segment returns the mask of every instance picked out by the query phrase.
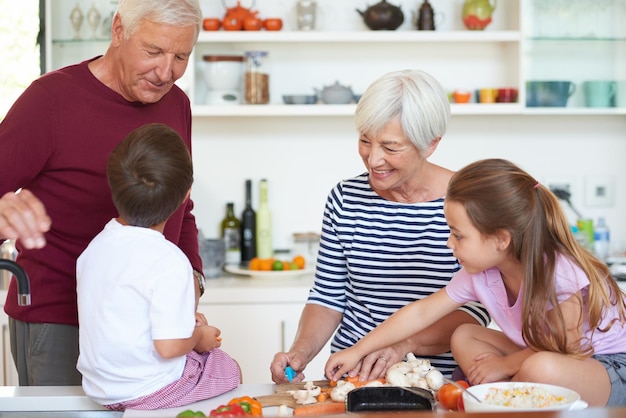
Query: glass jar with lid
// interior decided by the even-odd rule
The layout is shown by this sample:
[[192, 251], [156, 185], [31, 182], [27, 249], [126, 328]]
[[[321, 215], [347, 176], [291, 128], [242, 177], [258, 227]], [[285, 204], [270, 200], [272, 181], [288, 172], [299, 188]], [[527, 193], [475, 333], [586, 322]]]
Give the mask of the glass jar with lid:
[[245, 85], [245, 95], [246, 103], [251, 104], [266, 104], [270, 102], [269, 87], [269, 74], [267, 68], [266, 58], [268, 54], [266, 51], [245, 51], [246, 62]]

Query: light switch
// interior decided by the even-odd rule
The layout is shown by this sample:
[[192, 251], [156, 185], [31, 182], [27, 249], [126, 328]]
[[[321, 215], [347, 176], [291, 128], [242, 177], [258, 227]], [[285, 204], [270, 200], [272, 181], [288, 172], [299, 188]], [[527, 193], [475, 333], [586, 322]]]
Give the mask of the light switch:
[[615, 205], [615, 181], [613, 177], [609, 176], [588, 176], [585, 181], [585, 190], [586, 206], [605, 207], [609, 207]]

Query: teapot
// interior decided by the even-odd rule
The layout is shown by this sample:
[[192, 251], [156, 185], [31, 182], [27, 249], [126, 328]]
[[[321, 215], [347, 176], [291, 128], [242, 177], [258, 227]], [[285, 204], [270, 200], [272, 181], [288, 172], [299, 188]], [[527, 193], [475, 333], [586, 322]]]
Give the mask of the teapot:
[[253, 0], [250, 8], [246, 8], [242, 6], [239, 0], [237, 1], [236, 6], [229, 8], [227, 6], [225, 0], [221, 0], [226, 11], [224, 16], [222, 25], [225, 30], [240, 30], [244, 29], [244, 21], [249, 20], [249, 25], [252, 25], [255, 19], [260, 21], [262, 26], [262, 21], [257, 17], [258, 11], [252, 10], [256, 1]]
[[493, 0], [492, 4], [490, 0], [465, 0], [462, 11], [462, 18], [466, 27], [471, 30], [483, 30], [490, 24], [492, 20], [491, 16], [496, 7], [497, 0]]
[[373, 30], [396, 30], [404, 21], [404, 15], [400, 7], [392, 5], [386, 2], [386, 0], [382, 0], [381, 2], [367, 8], [364, 12], [357, 9], [356, 11], [362, 16], [366, 25]]
[[334, 85], [330, 86], [325, 86], [321, 91], [315, 88], [314, 90], [322, 102], [328, 104], [348, 104], [352, 102], [354, 94], [351, 88], [346, 86], [341, 85], [337, 80]]

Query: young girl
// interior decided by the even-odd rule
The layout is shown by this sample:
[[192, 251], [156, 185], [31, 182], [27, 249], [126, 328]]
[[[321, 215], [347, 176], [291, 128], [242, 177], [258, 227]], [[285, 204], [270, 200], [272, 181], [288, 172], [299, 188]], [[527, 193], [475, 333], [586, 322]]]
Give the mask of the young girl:
[[445, 288], [427, 298], [413, 303], [401, 309], [352, 347], [332, 355], [326, 364], [326, 375], [333, 380], [338, 380], [346, 373], [353, 373], [362, 358], [369, 353], [418, 332], [468, 301], [477, 300], [482, 302], [503, 332], [467, 324], [458, 327], [451, 340], [453, 354], [471, 384], [499, 381], [529, 381], [559, 385], [575, 390], [592, 406], [626, 405], [626, 297], [610, 274], [608, 268], [579, 245], [571, 234], [567, 220], [556, 197], [527, 173], [507, 160], [490, 159], [476, 162], [458, 171], [449, 182], [444, 209], [451, 232], [448, 244], [463, 267]]

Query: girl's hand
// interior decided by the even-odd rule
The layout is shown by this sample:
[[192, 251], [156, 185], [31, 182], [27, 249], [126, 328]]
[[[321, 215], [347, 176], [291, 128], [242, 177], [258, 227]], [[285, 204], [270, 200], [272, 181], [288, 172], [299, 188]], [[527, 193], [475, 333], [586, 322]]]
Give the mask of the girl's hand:
[[325, 374], [328, 379], [336, 382], [342, 378], [344, 374], [349, 373], [353, 376], [357, 376], [356, 375], [361, 366], [361, 357], [355, 352], [353, 347], [332, 354], [326, 364], [325, 369]]
[[511, 376], [506, 373], [507, 368], [505, 359], [502, 355], [491, 352], [486, 352], [477, 356], [473, 365], [469, 369], [466, 375], [469, 381], [473, 385], [501, 381], [505, 381], [510, 380]]

